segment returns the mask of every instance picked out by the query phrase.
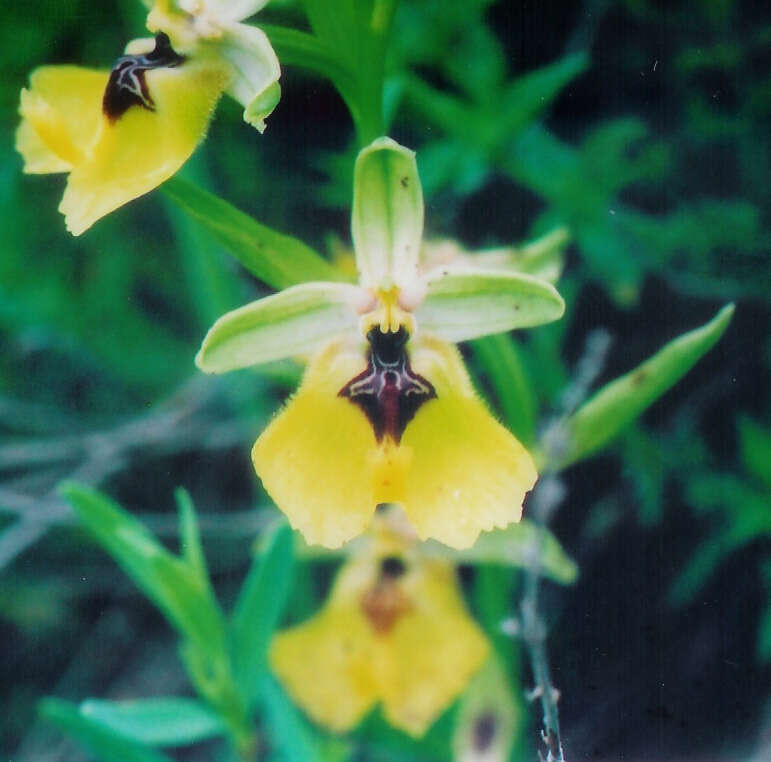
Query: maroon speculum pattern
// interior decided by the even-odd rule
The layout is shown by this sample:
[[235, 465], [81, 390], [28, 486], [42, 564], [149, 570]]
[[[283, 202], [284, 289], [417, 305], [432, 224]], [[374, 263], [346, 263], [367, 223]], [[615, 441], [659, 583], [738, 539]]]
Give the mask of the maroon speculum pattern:
[[146, 71], [162, 67], [173, 68], [184, 64], [185, 58], [174, 51], [167, 35], [159, 32], [155, 38], [155, 48], [145, 55], [127, 55], [119, 58], [111, 71], [103, 98], [102, 106], [103, 112], [111, 122], [117, 121], [131, 106], [137, 105], [151, 111], [155, 111], [155, 104], [148, 89], [145, 77]]
[[425, 402], [436, 397], [435, 389], [429, 381], [411, 369], [405, 348], [409, 335], [403, 326], [396, 332], [383, 332], [376, 327], [370, 330], [367, 336], [370, 347], [368, 354], [368, 367], [350, 381], [338, 392], [339, 396], [348, 398], [362, 410], [371, 424], [378, 442], [388, 435], [398, 444], [407, 425]]

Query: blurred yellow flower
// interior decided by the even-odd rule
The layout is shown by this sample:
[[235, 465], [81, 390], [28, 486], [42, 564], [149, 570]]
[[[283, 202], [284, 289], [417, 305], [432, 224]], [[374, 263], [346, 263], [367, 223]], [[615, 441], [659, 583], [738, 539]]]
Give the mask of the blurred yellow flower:
[[463, 690], [471, 677], [483, 664], [489, 652], [489, 642], [467, 613], [453, 566], [448, 561], [422, 556], [417, 544], [380, 528], [367, 542], [363, 550], [344, 564], [322, 609], [310, 619], [275, 636], [270, 647], [270, 665], [295, 701], [317, 722], [339, 733], [354, 727], [379, 702], [389, 723], [416, 737], [422, 735]]

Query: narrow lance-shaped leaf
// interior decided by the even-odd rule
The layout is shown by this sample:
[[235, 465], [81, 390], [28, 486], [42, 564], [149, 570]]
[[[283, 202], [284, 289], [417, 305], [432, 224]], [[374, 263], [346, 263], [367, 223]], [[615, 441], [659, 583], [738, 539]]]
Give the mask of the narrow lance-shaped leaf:
[[427, 295], [415, 314], [419, 330], [425, 330], [451, 343], [555, 321], [563, 315], [565, 307], [563, 299], [550, 283], [523, 274], [503, 272], [492, 269], [479, 269], [469, 266], [456, 266], [442, 269], [429, 278]]
[[340, 333], [357, 329], [358, 319], [355, 309], [356, 302], [361, 299], [362, 290], [354, 285], [321, 282], [300, 284], [251, 303], [227, 313], [217, 320], [206, 335], [195, 361], [201, 370], [211, 373], [219, 373], [315, 351], [323, 342]]
[[712, 321], [673, 340], [648, 360], [629, 373], [604, 386], [565, 423], [566, 435], [566, 452], [552, 466], [564, 467], [590, 455], [606, 445], [629, 423], [637, 417], [681, 378], [720, 338], [730, 322], [735, 307], [730, 303], [722, 309]]
[[423, 229], [423, 198], [414, 153], [388, 138], [379, 138], [359, 153], [354, 170], [354, 190], [352, 220], [352, 234], [357, 264], [363, 286], [376, 289], [411, 285], [416, 277], [416, 270]]
[[525, 126], [540, 112], [550, 105], [568, 83], [584, 71], [590, 63], [586, 53], [580, 52], [562, 58], [534, 71], [527, 73], [513, 81], [504, 96], [500, 123], [503, 136], [509, 137], [512, 132]]
[[199, 529], [192, 500], [188, 492], [181, 487], [174, 491], [178, 507], [180, 524], [180, 536], [182, 556], [189, 566], [197, 575], [202, 586], [208, 587], [208, 572], [201, 542]]
[[261, 224], [223, 199], [179, 177], [173, 177], [162, 186], [163, 191], [182, 209], [203, 226], [248, 270], [258, 278], [273, 288], [280, 289], [302, 282], [316, 280], [345, 281], [344, 276], [312, 249], [297, 239], [273, 230]]
[[261, 674], [265, 667], [267, 650], [271, 636], [279, 621], [290, 588], [293, 564], [294, 533], [284, 521], [268, 536], [263, 552], [255, 560], [240, 593], [233, 615], [231, 629], [237, 678], [241, 687], [241, 691], [250, 704], [257, 694]]
[[224, 654], [224, 628], [219, 610], [208, 585], [202, 585], [198, 573], [185, 562], [169, 553], [145, 527], [116, 504], [96, 491], [78, 484], [68, 483], [61, 487], [62, 494], [72, 504], [76, 514], [98, 542], [156, 605], [179, 632], [195, 644], [202, 654]]
[[142, 745], [117, 732], [98, 720], [84, 716], [77, 707], [65, 701], [49, 698], [40, 702], [39, 711], [44, 719], [54, 724], [80, 743], [104, 762], [172, 762], [171, 758], [155, 750]]
[[270, 675], [266, 674], [261, 678], [259, 691], [262, 714], [273, 744], [282, 750], [282, 758], [287, 762], [322, 762], [322, 757], [319, 750], [319, 739], [295, 707], [280, 685]]
[[504, 421], [508, 428], [527, 446], [532, 442], [535, 431], [536, 403], [524, 366], [521, 360], [517, 344], [511, 336], [502, 334], [480, 338], [472, 343], [473, 354], [478, 357], [500, 403]]
[[220, 716], [202, 702], [193, 699], [177, 697], [164, 697], [122, 701], [112, 701], [89, 699], [81, 704], [79, 709], [81, 717], [100, 724], [118, 734], [149, 746], [181, 746], [195, 743], [226, 734], [226, 728]]
[[771, 439], [771, 429], [761, 427], [758, 423], [748, 418], [744, 418], [739, 421], [740, 446], [743, 464], [749, 474], [771, 490]]

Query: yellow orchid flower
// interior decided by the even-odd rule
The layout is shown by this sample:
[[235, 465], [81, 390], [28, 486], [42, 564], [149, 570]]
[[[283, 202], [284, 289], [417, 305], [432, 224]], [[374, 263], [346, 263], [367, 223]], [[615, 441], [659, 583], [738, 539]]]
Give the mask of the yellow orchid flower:
[[[109, 72], [66, 65], [40, 67], [31, 73], [29, 89], [22, 89], [19, 109], [22, 119], [16, 134], [16, 147], [23, 159], [26, 174], [70, 173], [59, 210], [64, 214], [67, 228], [74, 235], [80, 235], [104, 215], [155, 188], [179, 170], [205, 135], [216, 103], [225, 90], [245, 105], [244, 119], [262, 131], [265, 117], [276, 105], [280, 92], [277, 82], [280, 70], [276, 56], [262, 31], [230, 19], [217, 38], [197, 38], [193, 34], [179, 35], [180, 45], [172, 44], [169, 33], [177, 34], [181, 21], [170, 16], [166, 33], [158, 12], [153, 19], [154, 39], [133, 40]], [[241, 12], [249, 12], [241, 2]]]
[[352, 228], [359, 284], [309, 283], [294, 286], [222, 316], [210, 330], [195, 361], [203, 371], [218, 373], [294, 355], [312, 355], [299, 390], [259, 437], [252, 452], [255, 468], [270, 496], [307, 541], [334, 548], [364, 531], [380, 503], [401, 503], [420, 539], [433, 538], [458, 549], [472, 545], [479, 533], [520, 520], [523, 498], [537, 478], [529, 452], [492, 416], [474, 391], [457, 349], [449, 343], [555, 320], [563, 313], [564, 303], [551, 284], [528, 275], [504, 270], [449, 266], [421, 272], [419, 262], [423, 223], [423, 199], [413, 153], [384, 137], [363, 150], [356, 161]]
[[274, 636], [269, 652], [270, 666], [293, 698], [316, 722], [340, 733], [355, 727], [375, 705], [381, 702], [386, 719], [393, 725], [418, 738], [462, 691], [487, 658], [490, 644], [466, 611], [453, 566], [448, 561], [423, 556], [417, 543], [380, 526], [367, 541], [365, 546], [344, 564], [322, 609], [307, 621]]

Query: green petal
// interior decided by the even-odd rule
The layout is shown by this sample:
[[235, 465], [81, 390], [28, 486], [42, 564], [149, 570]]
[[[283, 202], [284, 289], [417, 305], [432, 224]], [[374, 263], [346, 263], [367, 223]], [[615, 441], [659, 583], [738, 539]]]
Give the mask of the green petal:
[[414, 153], [388, 138], [379, 138], [360, 152], [355, 165], [352, 228], [353, 241], [362, 285], [373, 289], [414, 284], [423, 228], [423, 198]]
[[551, 284], [528, 275], [468, 267], [456, 268], [447, 267], [429, 275], [427, 282], [428, 289], [425, 299], [415, 312], [418, 328], [450, 342], [457, 342], [554, 321], [562, 316], [565, 307], [563, 299]]
[[281, 73], [279, 61], [265, 33], [259, 28], [244, 24], [233, 24], [228, 30], [221, 43], [216, 43], [218, 52], [229, 62], [235, 74], [227, 90], [228, 94], [244, 106], [244, 120], [260, 132], [265, 130], [265, 118], [270, 115], [279, 102], [281, 91], [278, 81]]
[[296, 285], [227, 313], [217, 320], [206, 335], [196, 359], [199, 369], [209, 373], [220, 373], [314, 351], [330, 338], [341, 333], [356, 330], [359, 324], [354, 306], [362, 291], [355, 286], [323, 282]]
[[219, 17], [232, 21], [240, 21], [250, 17], [261, 10], [267, 4], [268, 0], [208, 0], [207, 7]]

